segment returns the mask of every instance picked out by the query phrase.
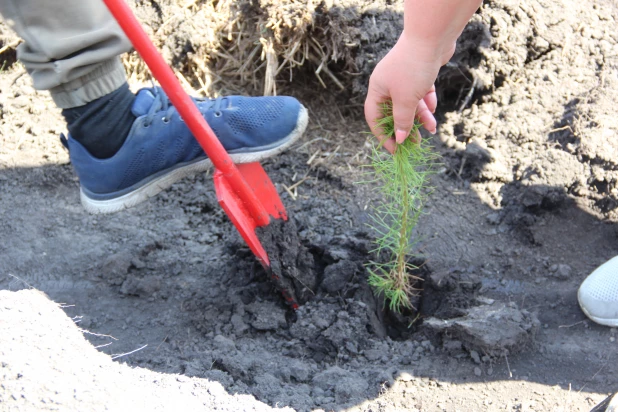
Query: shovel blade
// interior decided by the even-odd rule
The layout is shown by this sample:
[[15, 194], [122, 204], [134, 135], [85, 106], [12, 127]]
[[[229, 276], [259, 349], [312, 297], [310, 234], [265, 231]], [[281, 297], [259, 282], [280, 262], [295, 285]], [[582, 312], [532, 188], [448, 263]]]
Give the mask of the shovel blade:
[[[223, 172], [217, 169], [214, 175], [214, 184], [218, 201], [251, 250], [266, 269], [270, 268], [270, 261], [267, 254], [255, 232], [256, 228], [268, 224], [271, 218], [264, 219], [264, 216], [253, 216], [242, 200], [232, 189]], [[248, 185], [256, 195], [268, 215], [273, 218], [287, 220], [287, 214], [276, 189], [260, 164], [256, 163], [240, 164], [236, 165]]]
[[249, 186], [253, 191], [262, 205], [270, 216], [275, 219], [280, 219], [287, 220], [287, 216], [285, 208], [274, 185], [259, 162], [252, 162], [254, 163], [238, 164], [236, 166]]

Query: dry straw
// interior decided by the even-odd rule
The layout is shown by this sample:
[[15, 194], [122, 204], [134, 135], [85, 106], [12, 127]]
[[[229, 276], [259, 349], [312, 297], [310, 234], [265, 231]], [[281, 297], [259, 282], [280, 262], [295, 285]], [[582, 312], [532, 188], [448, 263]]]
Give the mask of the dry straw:
[[[395, 40], [400, 27], [403, 0], [379, 0], [375, 1], [347, 0], [165, 0], [157, 2], [128, 2], [165, 58], [175, 69], [185, 86], [202, 95], [215, 96], [219, 94], [240, 93], [273, 95], [278, 93], [282, 85], [307, 74], [323, 89], [363, 92], [358, 84], [362, 83], [366, 87], [366, 77], [379, 57], [380, 50], [387, 50]], [[150, 81], [149, 71], [134, 52], [123, 57], [131, 85]], [[6, 30], [0, 30], [0, 55], [13, 54], [18, 41], [16, 37], [5, 37]]]
[[[147, 26], [156, 44], [174, 67], [198, 93], [211, 96], [221, 93], [237, 92], [241, 90], [269, 95], [277, 95], [277, 83], [283, 81], [291, 81], [299, 68], [305, 66], [311, 67], [318, 81], [325, 88], [333, 86], [342, 90], [346, 88], [345, 81], [330, 69], [334, 62], [349, 72], [354, 72], [353, 45], [349, 38], [349, 28], [328, 17], [330, 11], [338, 9], [334, 2], [317, 2], [312, 0], [260, 1], [257, 5], [251, 1], [212, 0], [200, 1], [190, 0], [177, 2], [161, 8], [159, 18], [149, 21], [142, 20]], [[148, 78], [147, 69], [134, 54], [123, 59], [131, 80], [142, 82]]]

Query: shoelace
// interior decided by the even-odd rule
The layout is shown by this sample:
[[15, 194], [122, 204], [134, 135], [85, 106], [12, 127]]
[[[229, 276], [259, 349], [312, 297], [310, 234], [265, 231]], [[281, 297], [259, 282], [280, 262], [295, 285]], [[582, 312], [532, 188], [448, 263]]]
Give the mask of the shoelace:
[[[153, 87], [152, 90], [155, 98], [147, 114], [146, 120], [144, 123], [144, 127], [149, 127], [156, 115], [162, 111], [166, 111], [161, 120], [165, 123], [169, 123], [171, 117], [176, 110], [161, 87]], [[196, 104], [199, 110], [203, 115], [206, 110], [214, 109], [216, 118], [221, 116], [221, 108], [224, 97], [219, 97], [215, 99], [196, 98], [192, 97], [191, 98]], [[197, 103], [210, 102], [210, 105], [203, 107]], [[182, 122], [182, 117], [180, 119]]]

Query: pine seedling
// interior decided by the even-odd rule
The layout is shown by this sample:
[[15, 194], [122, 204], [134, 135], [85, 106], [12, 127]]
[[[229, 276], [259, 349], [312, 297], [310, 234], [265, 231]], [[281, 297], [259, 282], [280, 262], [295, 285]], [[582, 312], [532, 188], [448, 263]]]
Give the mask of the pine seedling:
[[[428, 194], [428, 182], [437, 156], [423, 140], [416, 142], [417, 132], [421, 125], [416, 122], [407, 140], [398, 146], [393, 156], [381, 150], [381, 144], [374, 145], [372, 152], [372, 182], [377, 185], [381, 198], [373, 208], [370, 216], [372, 229], [376, 232], [375, 248], [372, 252], [383, 262], [370, 261], [368, 265], [369, 277], [368, 282], [378, 294], [382, 294], [392, 311], [399, 313], [406, 309], [414, 309], [411, 300], [419, 291], [414, 286], [418, 278], [412, 274], [419, 268], [409, 262], [414, 256], [414, 248], [416, 241], [412, 239], [413, 231], [421, 215], [424, 202]], [[388, 139], [395, 134], [391, 102], [382, 104], [382, 118], [377, 120], [377, 125]]]

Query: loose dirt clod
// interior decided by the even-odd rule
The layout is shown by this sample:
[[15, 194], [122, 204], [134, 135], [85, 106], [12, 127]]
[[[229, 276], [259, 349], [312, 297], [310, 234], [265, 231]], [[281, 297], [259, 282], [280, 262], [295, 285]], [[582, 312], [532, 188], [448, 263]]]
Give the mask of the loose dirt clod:
[[298, 230], [293, 217], [286, 221], [280, 220], [274, 220], [267, 226], [258, 228], [256, 232], [270, 259], [270, 277], [274, 284], [285, 296], [291, 298], [294, 303], [303, 304], [310, 300], [316, 293], [318, 283], [313, 256], [301, 242], [298, 236]]
[[448, 340], [460, 340], [466, 349], [473, 350], [492, 356], [499, 356], [508, 351], [507, 353], [516, 353], [525, 349], [531, 343], [540, 324], [535, 315], [527, 311], [518, 309], [515, 305], [509, 306], [497, 303], [493, 305], [476, 306], [466, 310], [463, 316], [448, 320], [433, 318], [425, 319], [423, 326], [431, 332], [443, 336], [448, 336]]

